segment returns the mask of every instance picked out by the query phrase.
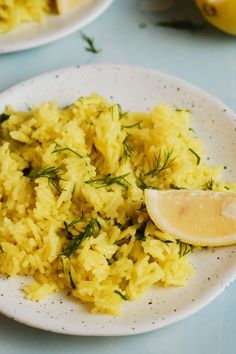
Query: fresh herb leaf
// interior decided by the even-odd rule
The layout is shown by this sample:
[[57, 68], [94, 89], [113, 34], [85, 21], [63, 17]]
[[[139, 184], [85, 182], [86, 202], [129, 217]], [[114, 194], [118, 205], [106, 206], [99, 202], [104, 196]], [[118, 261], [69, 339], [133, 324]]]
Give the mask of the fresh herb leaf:
[[183, 187], [179, 187], [172, 183], [170, 185], [170, 189], [180, 190], [183, 189], [187, 189]]
[[57, 148], [52, 151], [52, 153], [67, 151], [69, 151], [73, 153], [80, 158], [84, 158], [83, 157], [82, 155], [78, 153], [74, 150], [68, 147], [64, 147], [66, 148]]
[[193, 128], [189, 128], [188, 130], [194, 132], [192, 133], [196, 134], [195, 130]]
[[211, 178], [204, 184], [202, 189], [205, 190], [213, 190], [214, 183], [215, 183], [213, 179]]
[[0, 115], [0, 124], [9, 119], [10, 115], [3, 113], [1, 114]]
[[87, 43], [87, 47], [85, 47], [85, 50], [92, 53], [96, 54], [102, 51], [100, 50], [102, 49], [96, 49], [94, 45], [94, 40], [83, 33], [81, 33], [83, 40]]
[[76, 286], [72, 277], [71, 272], [69, 269], [68, 273], [70, 281], [70, 283], [73, 290], [74, 288], [75, 290]]
[[71, 228], [72, 227], [77, 223], [81, 221], [82, 219], [81, 215], [80, 215], [76, 217], [68, 224], [67, 225], [67, 229]]
[[145, 233], [147, 222], [143, 222], [140, 227], [136, 230], [136, 234], [135, 235], [137, 239], [137, 240], [144, 241], [146, 238]]
[[116, 223], [113, 225], [117, 226], [122, 232], [125, 228], [126, 227], [122, 224], [118, 222], [114, 222]]
[[124, 113], [120, 104], [116, 104], [118, 108], [119, 115], [119, 119], [121, 119], [126, 115], [129, 113], [127, 111], [125, 112]]
[[126, 160], [129, 156], [130, 158], [132, 154], [133, 154], [134, 150], [129, 141], [127, 137], [126, 137], [122, 143], [123, 145], [123, 156]]
[[174, 241], [170, 240], [160, 240], [163, 242], [167, 244], [172, 243], [176, 243]]
[[227, 190], [229, 190], [231, 189], [227, 186], [225, 186], [223, 187]]
[[139, 121], [139, 122], [129, 125], [122, 125], [121, 127], [122, 129], [127, 128], [127, 129], [132, 128], [138, 126], [140, 129], [140, 125], [142, 121]]
[[201, 23], [199, 24], [192, 22], [188, 20], [171, 20], [167, 21], [161, 21], [155, 24], [158, 26], [170, 28], [177, 30], [185, 30], [193, 32], [194, 31], [200, 30], [204, 27], [205, 23]]
[[143, 201], [140, 206], [137, 210], [140, 211], [146, 210], [146, 205]]
[[121, 293], [120, 291], [116, 290], [114, 290], [114, 293], [118, 294], [123, 300], [127, 300], [126, 296]]
[[184, 243], [179, 240], [177, 240], [177, 244], [179, 244], [179, 258], [186, 256], [188, 254], [192, 253], [192, 246], [188, 244]]
[[188, 109], [183, 109], [176, 107], [175, 112], [185, 112], [190, 113], [192, 112]]
[[82, 243], [86, 238], [90, 238], [95, 232], [95, 228], [96, 224], [97, 226], [99, 225], [97, 220], [93, 218], [89, 221], [89, 222], [85, 228], [86, 229], [78, 234], [80, 235], [73, 236], [73, 238], [72, 240], [62, 254], [64, 256], [69, 257], [80, 247]]
[[201, 160], [201, 158], [193, 149], [189, 148], [188, 150], [194, 155], [195, 155], [195, 156], [197, 160], [196, 164], [199, 165], [199, 164]]
[[93, 179], [85, 181], [86, 184], [93, 184], [97, 185], [97, 188], [99, 188], [112, 185], [113, 184], [117, 184], [121, 186], [125, 189], [128, 189], [128, 185], [130, 184], [125, 178], [131, 173], [128, 173], [126, 174], [114, 177], [112, 177], [108, 176], [103, 178]]
[[144, 176], [148, 176], [155, 177], [161, 172], [170, 167], [173, 162], [175, 159], [176, 158], [171, 158], [173, 151], [173, 150], [169, 151], [164, 151], [163, 156], [163, 162], [160, 160], [162, 160], [162, 156], [161, 150], [158, 155], [159, 156], [154, 155], [153, 167], [152, 168], [149, 172], [145, 173]]
[[59, 181], [63, 179], [61, 177], [62, 171], [61, 167], [56, 167], [58, 168], [52, 167], [38, 168], [34, 168], [28, 167], [30, 168], [25, 168], [23, 171], [24, 176], [25, 176], [31, 179], [32, 180], [43, 177], [48, 179], [49, 186], [50, 185], [51, 185], [59, 192], [61, 192], [63, 190], [60, 188]]

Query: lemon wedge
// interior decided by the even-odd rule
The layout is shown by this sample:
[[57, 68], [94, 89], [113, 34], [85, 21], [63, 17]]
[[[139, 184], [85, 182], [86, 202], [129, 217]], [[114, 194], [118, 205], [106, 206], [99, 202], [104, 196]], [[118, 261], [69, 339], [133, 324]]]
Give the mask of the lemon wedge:
[[236, 35], [236, 0], [195, 0], [197, 5], [205, 18], [213, 25], [221, 30], [233, 35]]
[[163, 191], [147, 189], [145, 191], [145, 201], [147, 210], [154, 223], [162, 230], [171, 234], [183, 242], [200, 246], [220, 246], [236, 244], [236, 193], [224, 193], [212, 191], [190, 190], [167, 190]]
[[82, 1], [80, 0], [56, 0], [56, 4], [57, 10], [59, 14], [62, 14], [68, 11], [69, 10], [70, 10], [80, 2]]

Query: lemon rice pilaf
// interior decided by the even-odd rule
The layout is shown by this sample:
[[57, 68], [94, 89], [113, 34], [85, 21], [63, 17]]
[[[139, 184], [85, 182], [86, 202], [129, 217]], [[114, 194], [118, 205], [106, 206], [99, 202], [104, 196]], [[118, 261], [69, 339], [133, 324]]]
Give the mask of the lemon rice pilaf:
[[126, 300], [135, 300], [156, 283], [166, 286], [184, 286], [193, 271], [187, 255], [193, 248], [176, 240], [168, 234], [161, 232], [151, 221], [144, 205], [144, 188], [168, 189], [173, 188], [235, 190], [235, 186], [217, 181], [222, 168], [206, 166], [202, 144], [189, 130], [189, 112], [160, 105], [148, 113], [124, 113], [118, 104], [113, 105], [94, 93], [89, 97], [82, 97], [70, 106], [60, 109], [55, 102], [45, 103], [26, 112], [18, 112], [9, 106], [0, 117], [0, 133], [1, 137], [0, 156], [0, 272], [5, 275], [32, 275], [32, 282], [23, 289], [29, 299], [40, 300], [57, 290], [64, 290], [88, 305], [92, 312], [102, 312], [116, 315], [120, 313], [121, 303]]

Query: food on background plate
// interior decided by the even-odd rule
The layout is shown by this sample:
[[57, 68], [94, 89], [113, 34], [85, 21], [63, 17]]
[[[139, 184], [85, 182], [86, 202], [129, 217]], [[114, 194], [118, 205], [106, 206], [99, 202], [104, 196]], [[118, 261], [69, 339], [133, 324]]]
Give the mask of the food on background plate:
[[176, 189], [214, 190], [219, 192], [236, 191], [236, 185], [218, 180], [223, 168], [208, 166], [205, 161], [203, 145], [189, 125], [190, 110], [160, 104], [148, 113], [123, 112], [119, 104], [110, 104], [102, 97], [94, 94], [88, 97], [82, 97], [69, 106], [60, 109], [55, 102], [44, 103], [38, 107], [33, 106], [29, 111], [16, 111], [9, 105], [0, 117], [0, 162], [1, 166], [0, 179], [1, 210], [0, 229], [0, 273], [7, 276], [22, 275], [32, 276], [32, 281], [22, 289], [29, 299], [38, 301], [56, 291], [63, 290], [87, 305], [92, 312], [100, 312], [118, 315], [123, 301], [136, 300], [155, 283], [165, 286], [185, 286], [192, 272], [188, 254], [198, 249], [177, 239], [167, 232], [163, 232], [152, 222], [147, 211], [144, 198], [144, 189], [163, 190]]
[[0, 0], [0, 34], [2, 34], [12, 30], [18, 27], [24, 23], [33, 22], [42, 22], [45, 18], [46, 15], [60, 15], [71, 9], [83, 0], [18, 0]]

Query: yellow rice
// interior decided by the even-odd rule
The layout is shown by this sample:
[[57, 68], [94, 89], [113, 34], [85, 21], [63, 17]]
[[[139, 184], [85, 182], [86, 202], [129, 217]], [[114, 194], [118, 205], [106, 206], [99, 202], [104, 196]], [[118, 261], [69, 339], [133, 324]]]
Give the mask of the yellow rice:
[[[178, 242], [171, 236], [158, 230], [149, 219], [143, 202], [145, 186], [162, 189], [176, 188], [201, 189], [212, 188], [219, 191], [236, 190], [235, 186], [218, 181], [222, 168], [207, 166], [204, 157], [204, 150], [202, 144], [189, 129], [189, 112], [185, 110], [177, 110], [165, 105], [159, 105], [148, 113], [122, 113], [120, 106], [107, 103], [105, 99], [93, 93], [90, 97], [82, 97], [68, 107], [61, 108], [54, 102], [45, 103], [26, 112], [18, 112], [8, 106], [3, 117], [7, 118], [0, 126], [0, 210], [0, 273], [7, 276], [22, 275], [32, 276], [32, 282], [23, 289], [29, 299], [38, 301], [56, 291], [63, 290], [86, 304], [92, 312], [102, 312], [116, 315], [120, 313], [121, 303], [126, 300], [136, 300], [153, 285], [158, 284], [165, 286], [184, 286], [193, 271], [187, 254], [190, 248]], [[60, 174], [56, 185], [50, 184], [46, 177], [30, 178], [28, 172], [31, 168], [45, 168], [47, 167], [59, 168]], [[77, 237], [83, 233], [91, 220], [94, 222], [92, 231], [70, 255], [65, 252]], [[171, 154], [168, 167], [153, 177], [148, 172], [152, 170], [158, 157], [162, 166], [167, 152]], [[108, 183], [109, 179], [117, 177], [118, 183]], [[193, 150], [201, 159], [198, 165], [196, 156], [189, 149]], [[105, 178], [108, 185], [103, 185], [101, 179]], [[74, 220], [74, 225], [67, 227]]]
[[56, 6], [55, 1], [51, 0], [0, 0], [0, 34], [7, 32], [15, 28], [20, 26], [21, 24], [34, 21], [38, 22], [42, 22], [46, 14], [51, 14], [56, 13]]

